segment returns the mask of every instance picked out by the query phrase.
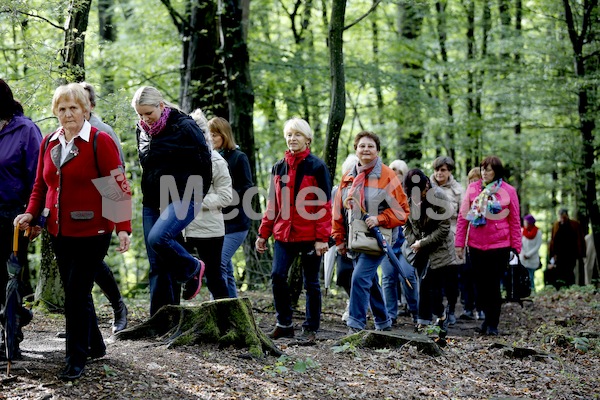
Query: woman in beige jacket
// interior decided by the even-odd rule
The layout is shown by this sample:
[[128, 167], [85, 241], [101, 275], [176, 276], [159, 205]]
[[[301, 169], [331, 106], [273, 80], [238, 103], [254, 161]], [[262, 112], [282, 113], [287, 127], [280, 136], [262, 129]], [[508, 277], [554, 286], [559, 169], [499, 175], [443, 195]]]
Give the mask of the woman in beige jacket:
[[212, 143], [204, 114], [199, 109], [190, 114], [204, 132], [205, 139], [211, 150], [212, 174], [212, 181], [208, 192], [203, 199], [201, 210], [192, 222], [185, 228], [186, 248], [192, 253], [196, 252], [198, 256], [205, 264], [205, 275], [208, 288], [214, 299], [229, 298], [228, 290], [220, 268], [221, 260], [221, 254], [225, 233], [225, 227], [222, 209], [231, 203], [233, 197], [232, 181], [226, 160], [216, 151], [212, 147]]

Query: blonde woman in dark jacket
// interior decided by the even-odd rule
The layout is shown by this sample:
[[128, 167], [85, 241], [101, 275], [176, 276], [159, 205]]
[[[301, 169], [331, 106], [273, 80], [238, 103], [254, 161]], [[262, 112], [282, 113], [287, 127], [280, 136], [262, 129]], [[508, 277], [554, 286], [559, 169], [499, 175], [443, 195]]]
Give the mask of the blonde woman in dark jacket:
[[416, 254], [415, 266], [421, 279], [419, 296], [418, 329], [432, 323], [433, 314], [437, 317], [436, 324], [441, 328], [440, 337], [444, 337], [447, 333], [448, 319], [448, 307], [444, 305], [442, 289], [445, 279], [456, 259], [454, 247], [454, 236], [451, 229], [452, 208], [447, 197], [440, 188], [432, 187], [429, 178], [419, 169], [413, 169], [408, 172], [404, 182], [405, 190], [409, 196], [409, 202], [411, 210], [408, 220], [404, 227], [404, 233], [407, 244]]

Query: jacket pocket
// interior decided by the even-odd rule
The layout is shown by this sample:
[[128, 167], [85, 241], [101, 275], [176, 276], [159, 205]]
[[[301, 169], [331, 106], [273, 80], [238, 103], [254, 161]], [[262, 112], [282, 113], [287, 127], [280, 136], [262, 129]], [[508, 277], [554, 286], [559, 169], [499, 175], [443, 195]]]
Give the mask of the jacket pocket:
[[94, 211], [73, 211], [69, 214], [71, 215], [71, 219], [76, 220], [90, 220], [94, 218]]

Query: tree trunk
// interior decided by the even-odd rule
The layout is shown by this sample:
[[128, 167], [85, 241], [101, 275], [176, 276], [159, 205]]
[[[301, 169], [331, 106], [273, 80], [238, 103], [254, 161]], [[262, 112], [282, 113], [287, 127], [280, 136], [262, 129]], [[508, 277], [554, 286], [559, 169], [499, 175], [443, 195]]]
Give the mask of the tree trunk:
[[[594, 79], [598, 72], [597, 57], [586, 57], [584, 46], [589, 46], [591, 52], [594, 47], [595, 39], [598, 35], [596, 20], [599, 11], [598, 6], [598, 0], [584, 0], [582, 8], [581, 21], [575, 21], [569, 0], [563, 0], [566, 21], [575, 61], [575, 73], [580, 85], [578, 92], [578, 110], [580, 122], [579, 130], [582, 137], [583, 179], [578, 186], [582, 200], [582, 204], [578, 210], [578, 217], [585, 234], [590, 222], [596, 250], [600, 248], [600, 209], [598, 202], [596, 187], [596, 176], [594, 167], [595, 157], [594, 141], [595, 117], [596, 110], [591, 100], [598, 90], [598, 86]], [[581, 32], [576, 31], [581, 26]]]
[[68, 15], [65, 25], [66, 29], [65, 34], [64, 46], [61, 52], [63, 64], [63, 78], [65, 82], [80, 82], [85, 80], [85, 65], [84, 61], [85, 45], [85, 37], [87, 30], [90, 10], [92, 0], [72, 0], [69, 6]]
[[[444, 0], [436, 2], [438, 41], [440, 49], [440, 56], [444, 67], [444, 71], [439, 76], [442, 91], [445, 98], [443, 100], [446, 104], [446, 109], [448, 121], [446, 131], [445, 137], [442, 143], [445, 143], [444, 148], [445, 154], [456, 160], [455, 150], [456, 146], [454, 134], [454, 109], [452, 95], [450, 90], [449, 77], [447, 69], [449, 67], [447, 51], [447, 34], [446, 11], [447, 2]], [[459, 175], [455, 173], [457, 177]]]
[[342, 126], [345, 119], [346, 98], [345, 85], [345, 73], [343, 49], [343, 36], [345, 17], [346, 0], [333, 0], [331, 17], [328, 36], [330, 59], [331, 102], [326, 133], [324, 156], [324, 160], [329, 170], [330, 175], [333, 179], [336, 170], [338, 142]]
[[[98, 0], [99, 33], [101, 40], [100, 54], [106, 54], [105, 45], [110, 44], [116, 40], [116, 30], [113, 24], [114, 8], [114, 0]], [[114, 93], [114, 79], [112, 64], [109, 57], [101, 57], [102, 90], [105, 95], [108, 94]]]
[[[246, 154], [249, 160], [253, 182], [257, 183], [256, 164], [256, 151], [254, 138], [253, 121], [254, 92], [250, 72], [250, 61], [245, 30], [248, 20], [247, 3], [241, 0], [223, 0], [222, 5], [222, 12], [220, 16], [221, 36], [223, 40], [223, 62], [227, 85], [227, 94], [229, 113], [229, 121], [242, 151]], [[246, 263], [246, 268], [252, 271], [259, 270], [262, 277], [265, 273], [270, 275], [270, 269], [261, 271], [261, 265], [255, 255], [254, 244], [260, 221], [252, 220], [252, 225], [243, 247]], [[252, 200], [252, 209], [258, 213], [260, 209], [258, 196], [254, 196]]]
[[283, 354], [265, 334], [260, 330], [255, 321], [250, 300], [246, 298], [238, 298], [234, 299], [224, 299], [202, 303], [198, 306], [189, 307], [170, 305], [164, 306], [147, 321], [137, 326], [119, 332], [114, 336], [118, 340], [135, 340], [156, 337], [170, 347], [208, 343], [217, 343], [221, 349], [231, 346], [238, 348], [248, 348], [250, 355], [256, 358], [262, 358], [266, 354], [277, 356]]
[[[402, 84], [396, 90], [396, 97], [399, 109], [398, 116], [398, 157], [407, 161], [417, 162], [422, 158], [421, 143], [423, 135], [422, 127], [425, 125], [420, 119], [421, 110], [417, 109], [418, 105], [415, 104], [414, 99], [409, 98], [406, 94], [406, 85]], [[410, 42], [420, 37], [424, 14], [424, 6], [413, 2], [400, 2], [397, 7], [397, 21], [399, 34], [398, 39], [403, 42], [408, 46], [419, 46], [415, 43]], [[413, 61], [399, 60], [399, 68], [406, 70], [409, 78], [417, 80], [421, 74], [422, 66], [419, 61]]]
[[53, 310], [62, 310], [64, 307], [65, 295], [57, 264], [50, 242], [50, 237], [46, 230], [43, 230], [41, 236], [41, 263], [34, 299], [38, 305]]

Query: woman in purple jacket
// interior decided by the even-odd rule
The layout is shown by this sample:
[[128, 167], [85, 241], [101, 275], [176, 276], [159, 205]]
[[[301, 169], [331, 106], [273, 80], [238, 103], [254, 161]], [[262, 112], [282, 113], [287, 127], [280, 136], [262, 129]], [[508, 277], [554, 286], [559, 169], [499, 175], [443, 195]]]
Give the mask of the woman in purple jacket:
[[474, 270], [476, 286], [476, 304], [485, 312], [485, 319], [480, 329], [481, 334], [498, 335], [498, 327], [502, 301], [500, 287], [501, 280], [509, 258], [510, 248], [514, 248], [520, 254], [521, 247], [520, 210], [516, 189], [502, 180], [504, 170], [501, 160], [495, 156], [488, 156], [481, 163], [482, 179], [470, 184], [463, 199], [458, 217], [455, 243], [457, 255], [462, 260], [465, 246], [470, 257]]
[[[13, 237], [13, 221], [16, 216], [23, 212], [30, 196], [35, 178], [38, 156], [42, 135], [39, 128], [28, 118], [24, 116], [22, 105], [14, 99], [13, 94], [8, 84], [0, 78], [0, 305], [4, 302], [7, 279], [6, 261], [11, 254]], [[21, 236], [19, 248], [19, 261], [26, 267], [28, 239]], [[32, 292], [27, 268], [24, 270], [24, 278], [27, 294]]]

